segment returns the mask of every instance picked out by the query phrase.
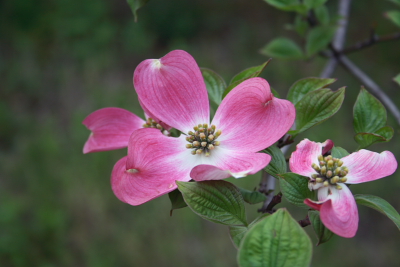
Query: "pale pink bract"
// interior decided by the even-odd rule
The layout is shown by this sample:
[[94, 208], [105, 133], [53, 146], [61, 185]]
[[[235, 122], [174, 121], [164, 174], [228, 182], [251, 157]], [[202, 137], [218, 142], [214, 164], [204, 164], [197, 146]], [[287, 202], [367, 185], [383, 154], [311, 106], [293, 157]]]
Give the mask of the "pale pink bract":
[[[134, 73], [134, 85], [141, 103], [157, 118], [182, 132], [179, 138], [168, 137], [153, 129], [140, 129], [133, 132], [128, 145], [128, 155], [116, 163], [112, 175], [112, 189], [120, 200], [132, 205], [138, 205], [178, 188], [175, 181], [188, 181], [192, 179], [198, 181], [223, 179], [232, 176], [237, 178], [256, 173], [267, 165], [271, 158], [268, 154], [257, 152], [270, 146], [281, 138], [291, 127], [295, 118], [295, 109], [291, 102], [273, 97], [267, 81], [261, 78], [252, 78], [243, 82], [233, 89], [223, 100], [210, 124], [210, 114], [207, 90], [200, 69], [191, 55], [184, 51], [176, 50], [159, 59], [148, 59], [139, 64]], [[211, 154], [191, 154], [192, 150], [185, 147], [190, 143], [186, 140], [188, 133], [200, 124], [215, 125], [216, 129], [223, 131], [211, 149], [210, 143], [205, 142]]]
[[345, 183], [337, 183], [341, 188], [339, 191], [334, 185], [324, 186], [315, 182], [313, 176], [318, 172], [312, 167], [312, 163], [319, 164], [318, 156], [324, 154], [333, 147], [333, 143], [330, 139], [323, 143], [318, 143], [305, 139], [298, 144], [289, 161], [290, 169], [293, 172], [310, 178], [310, 189], [318, 190], [318, 201], [307, 199], [303, 202], [314, 209], [319, 210], [321, 219], [325, 226], [337, 235], [348, 238], [352, 237], [357, 233], [359, 219], [357, 206], [354, 198], [350, 190], [345, 184], [356, 184], [376, 180], [393, 174], [397, 168], [397, 162], [393, 154], [388, 151], [378, 153], [362, 149], [340, 159], [348, 169], [347, 180]]

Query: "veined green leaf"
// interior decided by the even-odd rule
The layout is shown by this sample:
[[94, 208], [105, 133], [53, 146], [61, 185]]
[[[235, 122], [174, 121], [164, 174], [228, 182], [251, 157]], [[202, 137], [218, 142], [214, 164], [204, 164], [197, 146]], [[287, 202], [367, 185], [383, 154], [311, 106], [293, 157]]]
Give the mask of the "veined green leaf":
[[176, 209], [178, 209], [186, 207], [187, 205], [185, 202], [181, 193], [178, 189], [176, 189], [168, 194], [169, 198], [171, 202], [171, 206], [170, 215], [172, 215], [172, 211]]
[[277, 38], [272, 41], [265, 46], [265, 47], [261, 49], [260, 53], [271, 57], [275, 57], [281, 59], [302, 59], [304, 56], [302, 51], [300, 47], [293, 41], [289, 39], [280, 37], [282, 38]]
[[177, 181], [178, 188], [188, 206], [197, 214], [204, 219], [217, 223], [228, 225], [243, 225], [247, 226], [247, 223], [243, 198], [238, 188], [229, 182], [220, 180], [216, 181], [188, 182], [181, 182]]
[[304, 202], [305, 198], [315, 199], [315, 192], [310, 190], [308, 187], [308, 183], [309, 179], [308, 178], [295, 173], [286, 173], [284, 174], [280, 174], [280, 187], [283, 194], [288, 201], [293, 204], [297, 206], [302, 208], [309, 209], [309, 208]]
[[324, 88], [332, 84], [336, 81], [336, 79], [330, 78], [321, 78], [309, 77], [311, 78], [307, 78], [301, 79], [297, 81], [290, 87], [287, 98], [290, 101], [295, 105], [308, 93], [312, 91], [314, 91], [318, 89]]
[[302, 227], [294, 220], [286, 209], [279, 209], [273, 214], [261, 220], [248, 230], [241, 243], [238, 254], [238, 262], [240, 267], [304, 267], [309, 266], [312, 254], [312, 245], [310, 239]]
[[389, 11], [385, 14], [388, 19], [393, 22], [396, 26], [400, 27], [400, 11], [394, 10], [393, 11]]
[[319, 211], [309, 211], [308, 214], [310, 221], [315, 232], [317, 236], [318, 240], [317, 246], [330, 240], [330, 239], [333, 235], [333, 234], [329, 229], [325, 227], [320, 218]]
[[354, 197], [356, 201], [357, 204], [363, 205], [374, 209], [385, 215], [395, 223], [399, 230], [400, 230], [400, 216], [398, 212], [385, 200], [379, 197], [371, 195], [359, 194], [355, 194]]
[[270, 155], [271, 155], [272, 158], [270, 162], [264, 169], [267, 173], [275, 177], [275, 178], [279, 178], [279, 174], [282, 174], [287, 172], [287, 166], [285, 157], [281, 150], [277, 147], [276, 146], [272, 146], [262, 151], [264, 152]]
[[349, 151], [348, 153], [344, 148], [340, 147], [336, 147], [336, 146], [332, 148], [332, 154], [331, 152], [332, 157], [336, 158], [340, 158], [339, 159], [344, 157], [348, 155], [349, 155]]
[[201, 71], [205, 82], [209, 97], [212, 101], [218, 105], [221, 103], [222, 99], [222, 95], [224, 91], [226, 88], [226, 84], [222, 77], [212, 70], [205, 68], [201, 68]]
[[328, 25], [324, 25], [322, 26], [318, 26], [310, 30], [307, 36], [306, 41], [306, 48], [307, 56], [311, 56], [320, 51], [326, 48], [327, 46], [331, 41], [334, 35], [335, 29], [336, 28]]

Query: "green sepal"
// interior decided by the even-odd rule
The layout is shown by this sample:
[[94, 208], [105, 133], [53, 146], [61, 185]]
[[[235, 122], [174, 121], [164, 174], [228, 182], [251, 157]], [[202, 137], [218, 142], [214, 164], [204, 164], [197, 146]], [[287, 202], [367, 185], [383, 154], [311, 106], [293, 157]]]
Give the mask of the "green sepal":
[[256, 191], [252, 191], [238, 187], [242, 195], [243, 199], [246, 203], [252, 204], [256, 204], [262, 202], [263, 202], [267, 199], [266, 195], [260, 192]]
[[171, 204], [170, 216], [172, 216], [172, 214], [173, 210], [182, 208], [187, 207], [187, 205], [184, 200], [181, 192], [177, 189], [175, 190], [174, 190], [169, 193], [168, 194]]
[[336, 91], [331, 91], [330, 89], [324, 88], [312, 91], [307, 94], [295, 105], [296, 109], [296, 124], [297, 130], [288, 132], [294, 136], [295, 136], [299, 133], [305, 131], [311, 127], [323, 122], [335, 114], [340, 108], [344, 100], [345, 88], [343, 87]]
[[332, 148], [331, 153], [332, 157], [336, 158], [340, 158], [339, 159], [344, 157], [350, 154], [349, 153], [349, 152], [343, 148], [341, 147], [336, 147], [336, 146]]
[[223, 92], [224, 92], [227, 86], [223, 78], [213, 70], [205, 68], [200, 68], [202, 73], [203, 78], [205, 82], [208, 93], [209, 98], [216, 104], [218, 105], [221, 103], [222, 99]]
[[309, 219], [316, 235], [317, 235], [318, 241], [316, 245], [317, 246], [330, 240], [331, 238], [334, 234], [327, 228], [325, 226], [322, 222], [320, 218], [319, 211], [309, 211], [308, 213]]
[[323, 26], [318, 26], [310, 30], [306, 38], [306, 52], [309, 57], [313, 55], [326, 48], [331, 41], [334, 35], [335, 31], [335, 27], [328, 25], [321, 25]]
[[274, 146], [270, 146], [270, 147], [262, 151], [265, 153], [269, 154], [272, 158], [270, 162], [264, 169], [267, 173], [279, 179], [279, 174], [282, 174], [287, 172], [287, 166], [285, 157], [281, 150], [278, 147]]
[[227, 225], [247, 225], [244, 202], [242, 195], [237, 187], [231, 183], [220, 180], [215, 181], [185, 182], [176, 181], [179, 190], [182, 194], [185, 201], [190, 208], [198, 215], [203, 218], [212, 222]]
[[299, 46], [293, 41], [287, 38], [280, 37], [273, 40], [261, 49], [260, 52], [261, 54], [275, 58], [282, 59], [293, 60], [305, 58], [303, 52]]
[[242, 240], [240, 244], [238, 255], [238, 262], [240, 267], [294, 267], [305, 267], [310, 265], [312, 253], [312, 244], [310, 238], [296, 220], [294, 220], [286, 209], [279, 209], [273, 214], [262, 219], [249, 229]]
[[302, 208], [309, 209], [308, 205], [304, 204], [304, 200], [308, 198], [313, 199], [315, 198], [315, 191], [311, 191], [308, 187], [309, 178], [300, 175], [295, 173], [286, 173], [278, 175], [280, 176], [279, 182], [280, 180], [280, 187], [282, 192], [285, 197], [290, 203]]
[[261, 74], [270, 61], [270, 58], [269, 60], [262, 64], [261, 65], [252, 67], [244, 70], [233, 77], [229, 85], [225, 90], [222, 98], [224, 98], [231, 90], [244, 81], [250, 78], [257, 77]]
[[359, 194], [355, 194], [354, 197], [356, 201], [357, 204], [366, 206], [372, 208], [385, 215], [394, 222], [398, 229], [400, 230], [400, 216], [398, 212], [385, 200], [379, 197], [373, 195]]
[[138, 19], [137, 13], [138, 9], [139, 9], [146, 4], [149, 0], [127, 0], [128, 3], [131, 9], [134, 16], [135, 23]]
[[324, 88], [332, 84], [337, 80], [333, 78], [321, 78], [309, 77], [311, 78], [307, 78], [301, 79], [295, 82], [289, 89], [288, 96], [287, 94], [287, 99], [293, 103], [295, 105], [308, 93], [319, 89]]

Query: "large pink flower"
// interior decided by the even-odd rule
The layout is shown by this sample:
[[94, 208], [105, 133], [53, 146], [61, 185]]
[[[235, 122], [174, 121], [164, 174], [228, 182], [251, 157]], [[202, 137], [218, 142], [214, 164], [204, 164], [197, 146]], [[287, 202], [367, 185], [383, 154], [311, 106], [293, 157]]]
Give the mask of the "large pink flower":
[[356, 184], [371, 181], [388, 176], [394, 173], [397, 168], [397, 162], [393, 154], [388, 151], [378, 153], [362, 149], [358, 151], [340, 159], [335, 159], [330, 156], [324, 157], [323, 155], [333, 147], [333, 143], [330, 139], [323, 143], [318, 143], [305, 139], [298, 144], [295, 152], [293, 152], [289, 161], [291, 171], [298, 174], [309, 177], [309, 186], [310, 190], [318, 190], [318, 201], [307, 199], [303, 202], [312, 208], [320, 211], [320, 216], [322, 221], [326, 227], [336, 234], [346, 238], [350, 238], [354, 236], [358, 228], [358, 212], [355, 200], [351, 192], [345, 184]]
[[132, 132], [143, 127], [158, 128], [165, 133], [171, 128], [162, 122], [153, 115], [147, 115], [151, 113], [144, 108], [147, 121], [145, 121], [129, 111], [121, 108], [108, 107], [96, 111], [87, 116], [84, 120], [83, 123], [91, 132], [88, 139], [85, 144], [83, 150], [83, 154], [94, 152], [113, 150], [127, 147], [130, 136]]
[[257, 152], [273, 144], [289, 130], [295, 119], [295, 110], [293, 104], [286, 100], [275, 98], [271, 92], [267, 81], [261, 78], [248, 79], [236, 87], [224, 98], [211, 123], [207, 90], [200, 70], [192, 56], [185, 51], [175, 50], [160, 59], [151, 59], [143, 61], [136, 69], [134, 75], [134, 85], [142, 104], [159, 119], [182, 132], [179, 138], [168, 137], [152, 129], [139, 129], [132, 134], [128, 146], [128, 155], [116, 163], [112, 175], [112, 185], [114, 192], [119, 199], [132, 205], [138, 205], [171, 191], [177, 188], [175, 181], [188, 181], [192, 179], [197, 181], [222, 179], [232, 176], [237, 178], [256, 173], [268, 164], [271, 158], [268, 154]]

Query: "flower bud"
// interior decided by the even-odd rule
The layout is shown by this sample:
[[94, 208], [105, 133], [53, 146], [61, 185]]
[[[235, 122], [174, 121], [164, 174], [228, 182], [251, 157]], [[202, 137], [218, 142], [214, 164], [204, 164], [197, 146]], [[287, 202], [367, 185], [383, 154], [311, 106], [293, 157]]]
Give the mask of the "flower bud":
[[193, 145], [191, 144], [186, 144], [186, 148], [193, 148]]
[[319, 155], [318, 158], [319, 161], [323, 161], [324, 159], [323, 155]]
[[316, 178], [316, 182], [319, 183], [320, 183], [324, 182], [324, 179], [322, 178]]
[[329, 169], [326, 173], [326, 177], [329, 178], [331, 178], [333, 175], [332, 171], [330, 170]]
[[194, 147], [199, 147], [200, 146], [200, 142], [196, 141], [194, 141], [193, 144]]
[[196, 155], [197, 153], [198, 155], [201, 154], [203, 150], [201, 149], [197, 149], [196, 151]]
[[201, 146], [204, 147], [208, 146], [207, 145], [207, 142], [201, 142]]
[[320, 171], [321, 175], [326, 175], [327, 170], [326, 166], [322, 166]]

